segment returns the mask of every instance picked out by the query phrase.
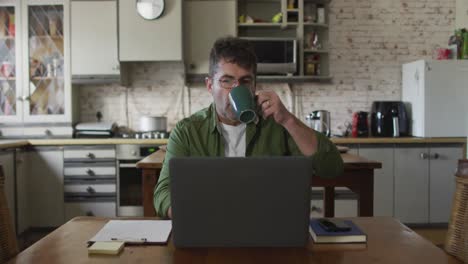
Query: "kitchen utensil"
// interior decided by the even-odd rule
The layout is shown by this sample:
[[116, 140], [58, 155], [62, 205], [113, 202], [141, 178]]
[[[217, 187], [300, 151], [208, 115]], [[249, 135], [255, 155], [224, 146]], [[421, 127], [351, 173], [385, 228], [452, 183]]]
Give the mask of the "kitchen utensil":
[[352, 133], [352, 137], [366, 137], [369, 135], [368, 116], [368, 112], [360, 111], [361, 112], [356, 112], [353, 114]]
[[404, 103], [400, 101], [376, 101], [372, 103], [371, 123], [371, 127], [372, 135], [378, 137], [390, 137], [409, 136], [409, 120], [407, 112]]
[[162, 116], [141, 116], [139, 120], [139, 131], [142, 132], [161, 131], [166, 132], [167, 130], [167, 118]]
[[313, 111], [310, 115], [309, 113], [308, 120], [309, 126], [315, 130], [324, 134], [329, 137], [330, 137], [331, 132], [330, 127], [331, 123], [330, 118], [330, 112], [325, 110], [320, 110], [316, 111]]

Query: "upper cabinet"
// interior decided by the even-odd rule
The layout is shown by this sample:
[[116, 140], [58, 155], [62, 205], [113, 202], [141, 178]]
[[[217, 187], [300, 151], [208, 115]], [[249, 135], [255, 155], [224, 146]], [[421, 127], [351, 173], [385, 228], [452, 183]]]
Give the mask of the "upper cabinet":
[[223, 36], [229, 35], [236, 36], [236, 0], [213, 1], [208, 0], [184, 1], [184, 40], [185, 60], [187, 72], [191, 74], [207, 74], [209, 66], [209, 53], [212, 46], [216, 39]]
[[[71, 135], [72, 130], [70, 62], [69, 35], [69, 0], [30, 0], [28, 1], [2, 1], [0, 5], [0, 59], [1, 63], [0, 90], [0, 122], [4, 123], [0, 130], [1, 136], [60, 136]], [[8, 127], [8, 123], [25, 123], [25, 127], [36, 127], [26, 132], [27, 128], [15, 126]], [[55, 125], [45, 129], [38, 129], [38, 124], [54, 123]]]
[[[164, 10], [161, 16], [155, 19], [149, 20], [142, 17], [137, 11], [135, 0], [119, 0], [118, 12], [119, 22], [119, 61], [182, 61], [182, 1], [170, 0], [165, 0]], [[148, 1], [147, 5], [151, 8], [151, 3]]]
[[21, 51], [20, 39], [21, 35], [17, 34], [20, 21], [18, 21], [20, 8], [19, 4], [14, 1], [2, 1], [0, 4], [0, 123], [9, 122], [21, 122], [22, 118], [22, 102], [16, 99], [21, 95], [21, 80], [19, 79], [21, 68], [21, 59], [19, 55]]
[[77, 80], [98, 79], [112, 78], [112, 75], [120, 75], [118, 56], [117, 19], [117, 4], [116, 0], [87, 1], [71, 1], [71, 67], [73, 82]]

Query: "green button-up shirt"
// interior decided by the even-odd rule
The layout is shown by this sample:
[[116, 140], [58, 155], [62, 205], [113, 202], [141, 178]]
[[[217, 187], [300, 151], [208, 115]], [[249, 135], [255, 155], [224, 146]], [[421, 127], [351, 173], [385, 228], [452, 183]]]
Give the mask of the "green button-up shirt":
[[[168, 143], [165, 158], [159, 179], [154, 191], [154, 206], [156, 211], [159, 216], [165, 217], [170, 206], [169, 171], [169, 160], [174, 157], [193, 156], [208, 156], [213, 157], [220, 156], [224, 156], [224, 143], [221, 130], [218, 126], [217, 116], [213, 103], [211, 106], [199, 111], [191, 116], [180, 121], [172, 131]], [[271, 117], [265, 120], [260, 118], [258, 122], [248, 124], [246, 128], [246, 156], [303, 156], [295, 142], [285, 128], [278, 124]], [[343, 171], [343, 162], [338, 150], [332, 142], [324, 135], [320, 133], [316, 133], [318, 144], [318, 151], [310, 157], [316, 174], [322, 177], [331, 178], [340, 175]]]

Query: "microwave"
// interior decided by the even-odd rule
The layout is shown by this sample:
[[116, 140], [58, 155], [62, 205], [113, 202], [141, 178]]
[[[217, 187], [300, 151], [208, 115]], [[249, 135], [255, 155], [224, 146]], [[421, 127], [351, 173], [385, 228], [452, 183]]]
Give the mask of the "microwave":
[[257, 57], [257, 73], [266, 75], [273, 74], [286, 74], [284, 75], [295, 74], [297, 71], [297, 40], [294, 38], [272, 38], [250, 37], [243, 37], [242, 39], [248, 40], [253, 47]]

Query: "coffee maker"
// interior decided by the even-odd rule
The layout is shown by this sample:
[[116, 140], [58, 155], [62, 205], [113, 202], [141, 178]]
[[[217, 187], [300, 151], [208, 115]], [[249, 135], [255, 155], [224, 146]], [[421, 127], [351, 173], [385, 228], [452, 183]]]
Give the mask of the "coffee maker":
[[371, 118], [371, 128], [372, 136], [377, 137], [394, 137], [409, 136], [409, 118], [404, 103], [400, 101], [375, 101], [372, 103]]
[[319, 111], [314, 111], [308, 115], [306, 117], [306, 121], [307, 125], [315, 130], [324, 134], [328, 137], [332, 136], [331, 135], [331, 129], [330, 112], [325, 110], [317, 110]]

